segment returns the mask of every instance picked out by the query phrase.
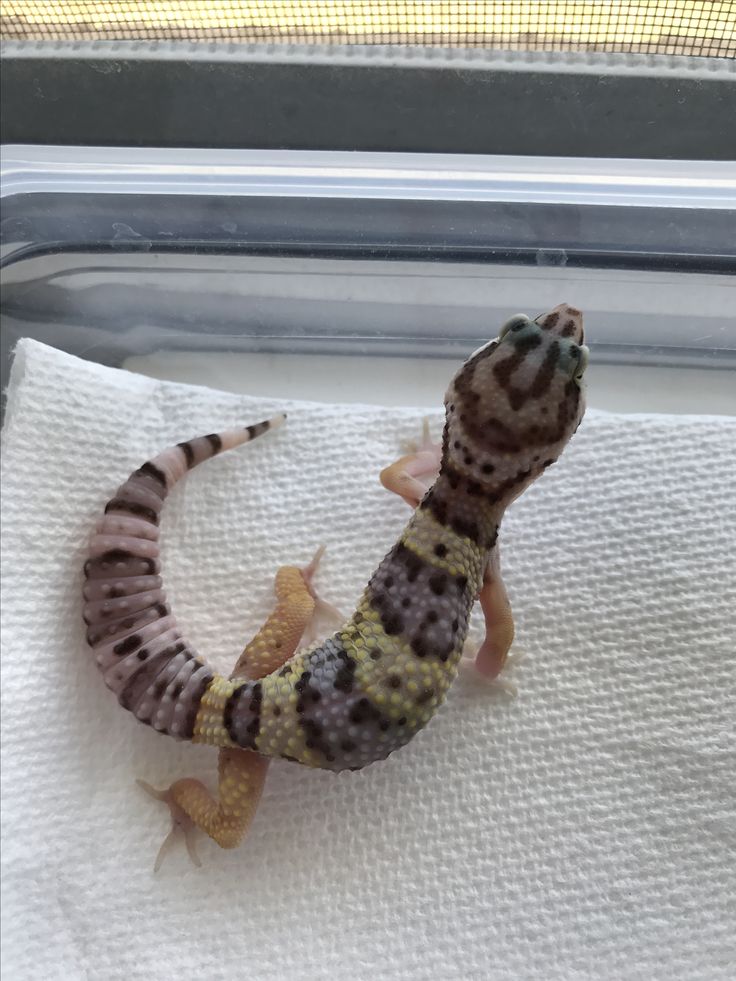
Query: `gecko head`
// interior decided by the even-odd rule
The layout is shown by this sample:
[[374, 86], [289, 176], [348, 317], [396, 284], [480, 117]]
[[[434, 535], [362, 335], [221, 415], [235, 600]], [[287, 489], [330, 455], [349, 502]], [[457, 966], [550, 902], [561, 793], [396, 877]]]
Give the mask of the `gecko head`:
[[558, 457], [582, 420], [585, 406], [583, 379], [588, 360], [588, 348], [584, 346], [582, 312], [564, 303], [534, 319], [518, 314], [504, 324], [498, 337], [474, 352], [454, 377], [445, 398], [447, 421], [444, 437], [443, 460], [475, 486], [480, 485], [486, 499], [506, 505]]

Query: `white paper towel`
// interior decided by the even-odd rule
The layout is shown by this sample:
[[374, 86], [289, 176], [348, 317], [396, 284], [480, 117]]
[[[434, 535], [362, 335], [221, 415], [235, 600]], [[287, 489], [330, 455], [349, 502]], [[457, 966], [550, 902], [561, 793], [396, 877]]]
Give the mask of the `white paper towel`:
[[[285, 404], [156, 381], [91, 364], [26, 340], [18, 348], [9, 394], [3, 453], [3, 976], [12, 979], [241, 979], [412, 979], [733, 979], [736, 969], [734, 661], [736, 422], [717, 418], [589, 416], [561, 461], [515, 505], [503, 528], [504, 565], [526, 660], [514, 673], [522, 694], [515, 701], [460, 679], [429, 728], [385, 763], [339, 776], [275, 762], [249, 840], [235, 853], [202, 843], [203, 869], [191, 868], [182, 848], [154, 878], [153, 859], [168, 825], [168, 812], [134, 787], [136, 776], [160, 786], [184, 775], [214, 778], [216, 752], [167, 739], [136, 723], [104, 687], [85, 645], [80, 611], [81, 563], [91, 524], [117, 484], [147, 457], [176, 440], [259, 419]], [[368, 576], [409, 517], [406, 507], [379, 487], [377, 472], [418, 429], [421, 411], [287, 403], [291, 416], [282, 431], [200, 467], [173, 493], [164, 515], [164, 577], [175, 610], [196, 647], [225, 671], [269, 608], [271, 577], [280, 562], [305, 562], [321, 541], [329, 548], [318, 581], [325, 596], [349, 612]]]

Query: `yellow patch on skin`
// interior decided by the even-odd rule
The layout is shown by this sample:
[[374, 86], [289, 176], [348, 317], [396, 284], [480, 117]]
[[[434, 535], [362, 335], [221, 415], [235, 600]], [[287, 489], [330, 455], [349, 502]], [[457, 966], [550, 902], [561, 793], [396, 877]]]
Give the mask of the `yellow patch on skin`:
[[[482, 577], [486, 551], [466, 537], [459, 536], [450, 528], [439, 523], [429, 511], [419, 511], [401, 539], [403, 544], [427, 563], [446, 571], [451, 575], [466, 574], [471, 581], [477, 578], [479, 584]], [[443, 556], [438, 556], [435, 551], [437, 545], [443, 545], [447, 553]]]

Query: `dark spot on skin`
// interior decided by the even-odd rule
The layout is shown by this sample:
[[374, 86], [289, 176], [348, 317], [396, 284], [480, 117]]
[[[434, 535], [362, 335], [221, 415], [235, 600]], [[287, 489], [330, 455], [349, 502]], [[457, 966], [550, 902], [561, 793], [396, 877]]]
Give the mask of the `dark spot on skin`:
[[182, 682], [178, 682], [172, 689], [172, 696], [173, 700], [177, 700], [180, 696], [182, 692], [184, 686]]
[[429, 624], [435, 624], [438, 620], [438, 615], [435, 610], [430, 610], [426, 616], [426, 622]]
[[340, 656], [343, 662], [338, 669], [336, 675], [333, 686], [336, 690], [348, 693], [352, 691], [354, 683], [354, 677], [357, 665], [355, 660], [349, 657], [346, 652], [341, 652]]
[[243, 692], [245, 685], [241, 685], [234, 690], [226, 702], [223, 713], [223, 725], [231, 741], [237, 743], [236, 737], [232, 727], [233, 714]]
[[116, 644], [113, 649], [114, 653], [119, 656], [123, 656], [135, 650], [142, 642], [141, 637], [137, 634], [133, 634]]
[[147, 649], [142, 648], [136, 655], [139, 660], [143, 661], [147, 658], [149, 653]]
[[444, 558], [447, 554], [447, 546], [441, 543], [435, 546], [434, 550], [434, 554], [440, 558]]
[[155, 525], [159, 524], [159, 516], [153, 508], [134, 502], [129, 501], [118, 498], [114, 498], [106, 504], [104, 511], [105, 515], [111, 512], [124, 512], [147, 521]]
[[397, 689], [401, 687], [401, 678], [397, 675], [389, 675], [386, 680], [386, 684], [393, 689]]
[[384, 719], [380, 721], [379, 725], [379, 729], [382, 731], [386, 731], [388, 730], [390, 726], [390, 722], [388, 720]]
[[262, 700], [263, 696], [262, 689], [262, 682], [257, 682], [254, 686], [251, 693], [251, 700], [249, 706], [249, 710], [255, 713], [260, 713], [262, 705]]
[[154, 607], [159, 617], [163, 617], [167, 616], [170, 611], [168, 607], [164, 604], [158, 604]]
[[321, 696], [322, 697], [320, 692], [315, 690], [311, 692], [311, 699], [313, 703], [317, 703], [321, 700]]
[[297, 692], [301, 693], [305, 691], [307, 687], [309, 680], [311, 677], [311, 671], [304, 671], [300, 678], [296, 683], [294, 687]]
[[363, 696], [352, 708], [349, 717], [351, 721], [358, 724], [368, 720], [371, 714], [371, 708], [369, 700]]
[[143, 464], [136, 473], [138, 474], [147, 476], [160, 483], [163, 488], [166, 488], [167, 484], [165, 474], [150, 461]]
[[404, 628], [404, 619], [397, 613], [389, 613], [389, 614], [381, 617], [381, 622], [385, 633], [389, 636], [393, 636], [401, 633]]
[[411, 603], [411, 599], [409, 597], [405, 597], [402, 601], [402, 608], [406, 609], [410, 607]]
[[165, 680], [158, 681], [154, 687], [153, 694], [155, 699], [161, 699], [167, 687], [168, 682], [164, 679]]
[[425, 688], [416, 699], [416, 704], [419, 705], [425, 704], [427, 702], [432, 699], [435, 693], [433, 688]]
[[554, 327], [557, 323], [560, 315], [559, 312], [553, 312], [548, 315], [544, 320], [541, 325], [545, 329], [550, 329]]
[[453, 444], [453, 448], [457, 450], [461, 448], [461, 444], [459, 440], [455, 440]]
[[484, 463], [481, 469], [484, 474], [489, 474], [493, 473], [495, 469], [494, 465], [489, 463]]
[[270, 428], [269, 422], [262, 422], [254, 425], [247, 426], [246, 429], [251, 439], [252, 439], [260, 435]]
[[384, 585], [386, 589], [390, 589], [394, 585], [394, 581], [393, 577], [389, 576], [384, 580]]
[[309, 734], [312, 739], [319, 739], [323, 734], [323, 726], [315, 720], [311, 719], [306, 719], [302, 721], [301, 725], [305, 732]]
[[289, 675], [292, 671], [291, 666], [287, 665], [283, 666], [278, 673], [279, 677], [285, 677]]
[[458, 618], [454, 618], [452, 622], [451, 628], [453, 632], [457, 632], [459, 628], [459, 622]]
[[395, 548], [392, 556], [405, 564], [407, 579], [410, 583], [415, 581], [418, 577], [425, 563], [417, 554], [413, 552], [402, 543], [399, 543]]
[[555, 340], [549, 347], [543, 362], [538, 371], [534, 379], [529, 392], [530, 397], [535, 398], [541, 398], [548, 390], [552, 382], [559, 359], [560, 349], [559, 342]]
[[464, 458], [464, 464], [467, 466], [471, 466], [474, 462], [474, 458], [470, 455], [466, 455]]
[[474, 543], [478, 543], [479, 539], [479, 529], [476, 523], [457, 516], [451, 521], [451, 527], [456, 534], [462, 537], [466, 537]]
[[344, 752], [348, 753], [352, 752], [357, 748], [355, 743], [348, 739], [341, 741], [341, 748]]
[[403, 726], [405, 725], [407, 721], [406, 717], [401, 716], [397, 721], [397, 725], [399, 726]]
[[446, 588], [447, 578], [446, 574], [442, 572], [434, 572], [429, 578], [428, 583], [430, 588], [435, 595], [440, 596], [444, 594]]
[[466, 493], [471, 496], [481, 496], [483, 493], [483, 488], [479, 483], [475, 481], [469, 480], [466, 486]]
[[181, 735], [186, 739], [191, 739], [193, 735], [197, 716], [201, 701], [213, 678], [212, 671], [206, 671], [203, 675], [195, 690], [192, 694], [190, 708], [185, 720]]
[[456, 578], [456, 584], [459, 590], [463, 591], [466, 589], [468, 581], [466, 575], [461, 575]]
[[423, 658], [427, 656], [427, 649], [425, 640], [419, 633], [411, 639], [411, 648], [416, 657]]
[[213, 455], [219, 452], [222, 448], [222, 441], [220, 437], [216, 434], [209, 434], [204, 437], [210, 444], [212, 449]]
[[383, 653], [377, 648], [373, 648], [370, 652], [369, 656], [372, 660], [376, 661], [380, 659]]
[[555, 462], [554, 459], [549, 459], [544, 461], [543, 466], [545, 469], [552, 465]]
[[424, 509], [428, 509], [440, 525], [445, 525], [447, 520], [447, 504], [439, 496], [432, 487], [421, 503], [419, 508]]
[[274, 717], [279, 717], [281, 714], [281, 709], [278, 705], [273, 707], [273, 713]]
[[182, 451], [184, 455], [188, 469], [192, 467], [194, 463], [194, 453], [189, 442], [188, 441], [177, 444]]
[[493, 450], [500, 452], [504, 452], [515, 453], [520, 451], [520, 447], [514, 434], [502, 421], [494, 417], [490, 417], [486, 422], [484, 428], [480, 429], [479, 434], [480, 438], [484, 440], [485, 444]]
[[455, 410], [455, 403], [451, 404], [449, 408], [450, 412], [454, 412]]
[[561, 332], [561, 337], [569, 337], [574, 335], [575, 331], [575, 322], [571, 319], [566, 322]]

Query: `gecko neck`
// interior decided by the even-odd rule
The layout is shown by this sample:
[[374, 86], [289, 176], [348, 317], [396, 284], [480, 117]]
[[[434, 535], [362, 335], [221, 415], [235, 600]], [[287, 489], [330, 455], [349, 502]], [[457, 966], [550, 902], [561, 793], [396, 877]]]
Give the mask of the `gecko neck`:
[[429, 511], [439, 523], [452, 529], [457, 535], [468, 538], [481, 549], [489, 551], [495, 544], [499, 528], [506, 506], [506, 501], [497, 501], [487, 487], [462, 475], [444, 461], [439, 476], [421, 503], [420, 508]]

